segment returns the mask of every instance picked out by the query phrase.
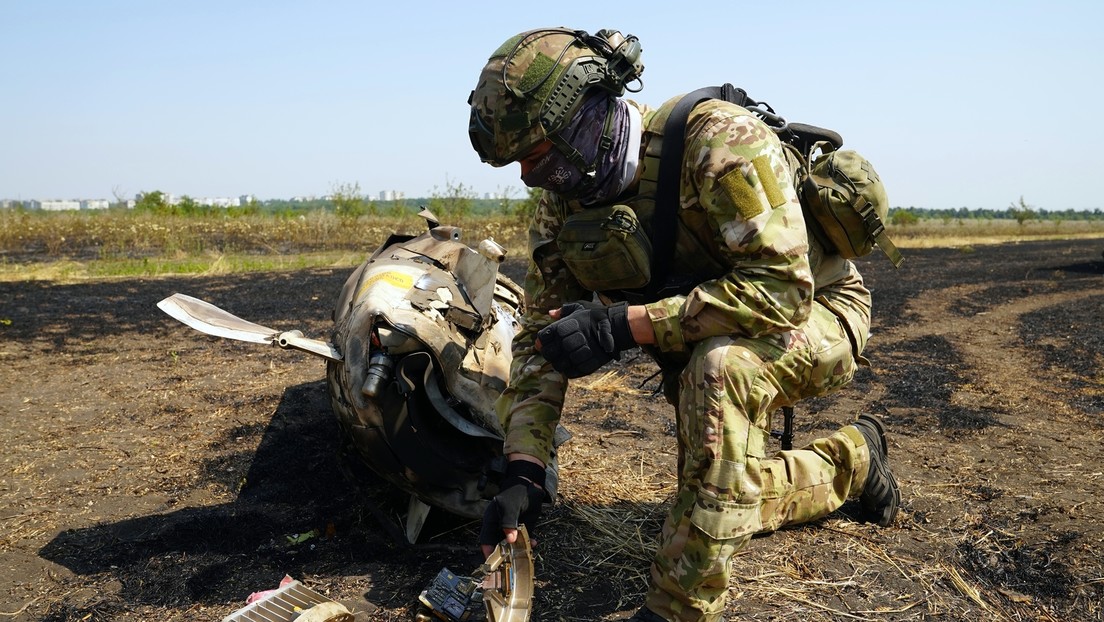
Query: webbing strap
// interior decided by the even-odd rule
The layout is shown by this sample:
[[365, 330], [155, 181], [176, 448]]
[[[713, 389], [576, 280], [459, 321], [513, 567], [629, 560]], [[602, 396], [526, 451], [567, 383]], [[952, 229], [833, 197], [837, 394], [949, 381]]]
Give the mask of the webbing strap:
[[890, 260], [895, 268], [899, 268], [903, 258], [900, 252], [885, 232], [884, 228], [875, 238], [877, 245]]
[[664, 125], [655, 201], [655, 210], [652, 222], [652, 245], [651, 280], [647, 288], [653, 293], [657, 292], [665, 285], [674, 254], [678, 228], [678, 211], [679, 207], [681, 168], [685, 144], [685, 132], [691, 110], [702, 101], [721, 98], [723, 94], [723, 87], [704, 87], [683, 96], [672, 109]]
[[[865, 230], [896, 268], [902, 263], [903, 258], [900, 252], [886, 233], [886, 227], [876, 212], [872, 204], [860, 195], [856, 198], [861, 200], [865, 203], [862, 208], [855, 208], [862, 218]], [[859, 201], [854, 203], [857, 205]]]

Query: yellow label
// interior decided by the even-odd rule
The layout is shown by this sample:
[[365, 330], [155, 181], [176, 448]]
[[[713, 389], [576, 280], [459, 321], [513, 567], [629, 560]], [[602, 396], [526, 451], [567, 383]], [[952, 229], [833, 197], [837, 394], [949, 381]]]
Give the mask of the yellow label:
[[401, 272], [388, 271], [373, 275], [366, 279], [358, 291], [357, 298], [359, 298], [368, 288], [377, 283], [381, 282], [403, 290], [407, 290], [413, 287], [414, 280], [412, 276]]

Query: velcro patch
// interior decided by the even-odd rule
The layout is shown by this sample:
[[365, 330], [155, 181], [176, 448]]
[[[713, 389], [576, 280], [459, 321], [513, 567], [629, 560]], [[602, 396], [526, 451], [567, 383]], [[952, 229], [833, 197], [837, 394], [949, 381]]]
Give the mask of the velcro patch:
[[760, 183], [765, 193], [772, 208], [777, 208], [786, 202], [785, 198], [779, 183], [771, 165], [768, 156], [764, 155], [760, 155], [752, 160], [753, 165], [758, 175]]
[[757, 193], [744, 176], [741, 169], [737, 167], [727, 173], [717, 180], [741, 216], [746, 220], [750, 220], [765, 211]]

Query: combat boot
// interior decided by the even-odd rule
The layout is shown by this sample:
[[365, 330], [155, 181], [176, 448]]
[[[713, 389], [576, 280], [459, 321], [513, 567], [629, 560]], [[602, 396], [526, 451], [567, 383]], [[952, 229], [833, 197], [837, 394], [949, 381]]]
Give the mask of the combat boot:
[[863, 512], [861, 519], [865, 522], [872, 522], [884, 527], [892, 523], [898, 511], [901, 499], [899, 489], [888, 463], [888, 446], [883, 425], [878, 419], [868, 414], [863, 414], [852, 424], [864, 436], [870, 455], [870, 464], [866, 481], [859, 499]]

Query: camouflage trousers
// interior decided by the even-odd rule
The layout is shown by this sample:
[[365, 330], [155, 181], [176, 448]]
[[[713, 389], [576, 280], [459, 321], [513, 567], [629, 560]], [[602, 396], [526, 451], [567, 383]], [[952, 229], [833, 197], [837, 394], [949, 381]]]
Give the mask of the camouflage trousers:
[[837, 510], [847, 498], [861, 494], [869, 463], [869, 451], [857, 429], [849, 425], [800, 449], [767, 454], [772, 413], [803, 398], [823, 394], [841, 387], [852, 380], [856, 365], [850, 341], [837, 317], [820, 304], [814, 304], [811, 319], [802, 330], [760, 338], [714, 337], [696, 344], [690, 361], [678, 377], [677, 414], [679, 453], [679, 488], [663, 528], [653, 564], [646, 606], [669, 621], [712, 621], [722, 619], [734, 555], [754, 534], [817, 519]]

